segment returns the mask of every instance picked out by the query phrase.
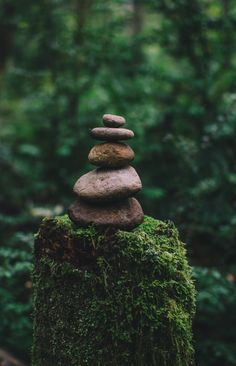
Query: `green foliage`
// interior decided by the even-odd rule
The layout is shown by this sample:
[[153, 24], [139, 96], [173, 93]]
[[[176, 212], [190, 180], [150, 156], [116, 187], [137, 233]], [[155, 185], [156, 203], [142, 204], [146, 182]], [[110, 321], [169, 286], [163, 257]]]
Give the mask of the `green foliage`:
[[166, 223], [146, 217], [144, 223], [131, 232], [119, 231], [115, 233], [100, 232], [91, 227], [87, 229], [76, 229], [67, 216], [51, 220], [45, 220], [36, 238], [36, 258], [34, 278], [36, 316], [34, 330], [33, 366], [62, 365], [68, 364], [72, 366], [83, 365], [140, 365], [191, 366], [193, 361], [192, 334], [192, 320], [195, 310], [195, 292], [191, 276], [191, 270], [187, 263], [184, 245], [180, 242], [177, 231], [172, 223]]
[[30, 298], [31, 292], [31, 281], [30, 274], [32, 267], [32, 240], [31, 236], [22, 233], [15, 236], [14, 239], [9, 247], [0, 247], [0, 260], [1, 264], [0, 273], [0, 312], [1, 316], [0, 329], [0, 341], [1, 347], [11, 350], [12, 348], [19, 357], [26, 358], [25, 354], [29, 352], [32, 340], [31, 307], [31, 302]]
[[[1, 2], [0, 16], [6, 36], [11, 41], [2, 58], [0, 102], [2, 127], [1, 131], [0, 164], [5, 173], [0, 185], [6, 194], [0, 199], [4, 214], [22, 214], [30, 200], [35, 205], [49, 204], [56, 205], [59, 199], [65, 206], [69, 203], [71, 187], [77, 175], [87, 170], [87, 154], [92, 143], [88, 135], [88, 129], [97, 124], [104, 112], [116, 112], [126, 115], [129, 126], [135, 130], [136, 138], [133, 143], [136, 153], [136, 167], [141, 173], [145, 188], [142, 195], [143, 203], [148, 213], [161, 218], [172, 218], [180, 227], [185, 239], [190, 245], [195, 259], [210, 256], [216, 265], [230, 263], [235, 260], [234, 236], [235, 228], [235, 207], [230, 203], [235, 201], [235, 146], [234, 142], [236, 113], [234, 88], [235, 60], [235, 3], [231, 0], [225, 0], [221, 2], [202, 0], [186, 0], [150, 2], [134, 1], [129, 6], [121, 2], [98, 1], [94, 2], [41, 0], [36, 4], [26, 0], [20, 5], [10, 0]], [[211, 252], [212, 244], [215, 248], [213, 257]], [[207, 245], [198, 246], [203, 240]]]
[[235, 277], [235, 268], [229, 272], [223, 271], [222, 273], [215, 269], [209, 269], [198, 267], [194, 269], [197, 282], [197, 289], [198, 293], [197, 297], [198, 305], [195, 323], [197, 365], [205, 366], [217, 365], [224, 366], [231, 366], [235, 365], [236, 359], [236, 351], [235, 347], [236, 337], [234, 325], [236, 321], [235, 308], [236, 299], [235, 286], [236, 275]]
[[[88, 170], [87, 155], [93, 142], [89, 139], [88, 129], [99, 124], [103, 113], [123, 114], [127, 120], [127, 127], [133, 128], [136, 136], [131, 143], [136, 153], [135, 165], [142, 179], [144, 188], [140, 197], [146, 213], [159, 218], [173, 220], [179, 228], [184, 242], [188, 243], [188, 250], [193, 263], [200, 266], [215, 267], [220, 273], [234, 264], [236, 259], [235, 239], [236, 217], [235, 191], [236, 177], [235, 152], [236, 118], [235, 95], [236, 51], [236, 5], [234, 0], [164, 0], [154, 1], [132, 0], [124, 1], [48, 0], [28, 1], [1, 0], [0, 7], [0, 167], [2, 173], [0, 183], [0, 215], [1, 247], [8, 247], [13, 235], [18, 232], [33, 232], [39, 221], [35, 214], [43, 207], [53, 211], [60, 204], [64, 210], [72, 200], [71, 189], [76, 178]], [[210, 340], [202, 332], [201, 347], [197, 344], [197, 350], [206, 349], [205, 362], [217, 366], [217, 348], [212, 349], [202, 346]], [[234, 343], [234, 337], [229, 336], [222, 347]], [[219, 320], [213, 333], [221, 334]], [[224, 312], [225, 319], [230, 321], [229, 312]], [[14, 337], [8, 327], [9, 338]]]

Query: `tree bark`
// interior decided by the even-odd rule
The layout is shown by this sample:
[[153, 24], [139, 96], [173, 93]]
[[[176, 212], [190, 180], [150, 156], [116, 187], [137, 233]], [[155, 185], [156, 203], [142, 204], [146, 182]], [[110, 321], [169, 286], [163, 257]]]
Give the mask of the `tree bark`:
[[45, 219], [35, 240], [34, 291], [34, 325], [33, 366], [50, 366], [54, 365], [87, 366], [129, 365], [138, 366], [188, 366], [193, 365], [192, 330], [192, 319], [195, 307], [195, 293], [183, 243], [179, 240], [177, 231], [171, 222], [166, 223], [146, 217], [144, 223], [131, 232], [117, 231], [111, 228], [102, 231], [94, 228], [76, 228], [66, 215], [56, 219]]

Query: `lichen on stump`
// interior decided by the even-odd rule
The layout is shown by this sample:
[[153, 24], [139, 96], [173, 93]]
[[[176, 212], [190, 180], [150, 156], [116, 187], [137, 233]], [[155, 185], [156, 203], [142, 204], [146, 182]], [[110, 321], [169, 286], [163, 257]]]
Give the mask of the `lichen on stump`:
[[77, 228], [66, 215], [52, 219], [45, 219], [35, 240], [34, 293], [34, 327], [33, 366], [127, 366], [189, 366], [193, 364], [192, 332], [192, 319], [195, 307], [195, 292], [191, 276], [191, 270], [187, 262], [184, 245], [179, 239], [177, 230], [172, 223], [160, 221], [147, 217], [139, 227], [130, 232], [108, 229], [99, 230], [92, 226], [85, 228]]

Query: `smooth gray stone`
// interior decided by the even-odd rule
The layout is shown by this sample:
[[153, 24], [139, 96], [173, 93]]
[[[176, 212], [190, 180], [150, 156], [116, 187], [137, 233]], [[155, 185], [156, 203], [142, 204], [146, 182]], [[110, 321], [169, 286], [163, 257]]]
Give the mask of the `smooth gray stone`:
[[111, 169], [99, 168], [92, 171], [86, 174], [79, 178], [74, 187], [74, 191], [80, 198], [90, 202], [99, 203], [115, 201], [131, 196], [141, 190], [142, 184], [140, 179], [137, 173], [133, 167], [129, 166], [119, 169]]
[[123, 126], [125, 123], [126, 121], [124, 120], [126, 119], [121, 116], [110, 114], [104, 114], [103, 117], [103, 122], [106, 127], [113, 127], [117, 128]]
[[125, 140], [130, 139], [134, 137], [134, 132], [128, 129], [120, 128], [101, 127], [97, 127], [91, 130], [91, 135], [94, 139], [99, 140], [110, 141], [114, 141]]
[[87, 226], [92, 224], [96, 226], [106, 227], [107, 226], [111, 226], [115, 228], [126, 230], [131, 230], [143, 222], [144, 215], [141, 207], [138, 201], [134, 198], [130, 198], [108, 205], [99, 206], [91, 204], [79, 199], [73, 203], [69, 208], [68, 213], [71, 220], [80, 226]]

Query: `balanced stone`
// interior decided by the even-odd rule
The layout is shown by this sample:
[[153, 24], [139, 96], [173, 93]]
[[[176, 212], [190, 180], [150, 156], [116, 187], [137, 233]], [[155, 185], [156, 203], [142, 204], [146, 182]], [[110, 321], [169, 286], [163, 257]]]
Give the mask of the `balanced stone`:
[[91, 164], [101, 167], [113, 168], [117, 168], [125, 166], [129, 164], [133, 160], [134, 156], [134, 151], [127, 145], [123, 143], [110, 142], [99, 144], [93, 147], [90, 152], [88, 158]]
[[70, 218], [77, 224], [81, 226], [86, 226], [90, 224], [94, 224], [100, 226], [111, 226], [125, 230], [134, 228], [142, 222], [143, 218], [143, 212], [141, 207], [137, 200], [133, 197], [142, 187], [141, 181], [135, 169], [129, 165], [134, 157], [134, 152], [128, 145], [120, 141], [130, 139], [134, 137], [133, 131], [122, 127], [125, 123], [125, 119], [120, 116], [109, 114], [104, 114], [103, 119], [104, 127], [93, 128], [90, 132], [92, 137], [103, 142], [98, 144], [91, 149], [88, 158], [90, 163], [98, 167], [79, 178], [75, 184], [73, 189], [77, 197], [77, 201], [71, 205], [69, 210]]
[[122, 116], [115, 115], [109, 114], [104, 114], [103, 118], [103, 122], [106, 127], [120, 127], [124, 125], [126, 121], [125, 120]]
[[134, 198], [129, 198], [119, 202], [108, 204], [110, 205], [97, 206], [79, 199], [72, 204], [69, 208], [68, 212], [70, 219], [80, 226], [87, 226], [92, 224], [103, 227], [110, 226], [121, 229], [126, 230], [131, 230], [135, 227], [142, 223], [144, 216], [143, 211], [138, 201]]
[[99, 140], [112, 141], [125, 140], [130, 139], [134, 137], [134, 133], [131, 130], [123, 128], [119, 128], [101, 127], [96, 127], [98, 128], [93, 128], [91, 131], [91, 136], [95, 139]]
[[98, 168], [82, 176], [75, 184], [74, 188], [74, 192], [81, 198], [87, 201], [95, 203], [101, 203], [115, 201], [131, 196], [138, 192], [142, 188], [142, 184], [140, 179], [134, 168], [128, 165], [127, 167], [115, 170], [113, 169]]

